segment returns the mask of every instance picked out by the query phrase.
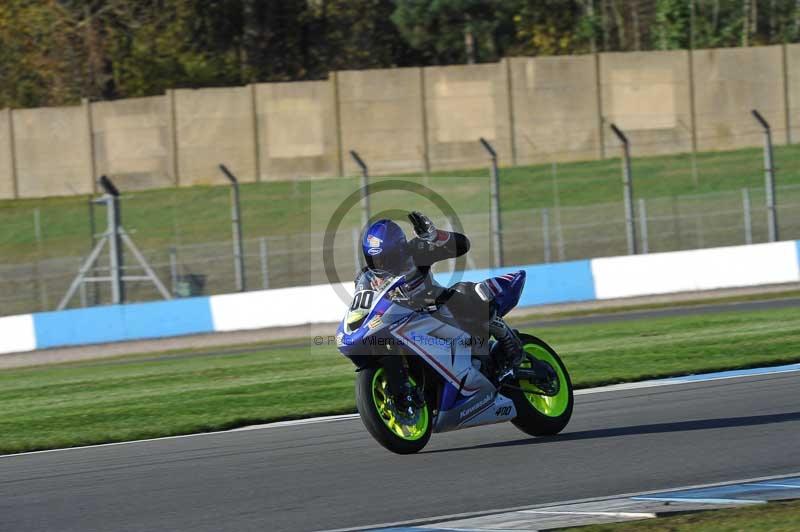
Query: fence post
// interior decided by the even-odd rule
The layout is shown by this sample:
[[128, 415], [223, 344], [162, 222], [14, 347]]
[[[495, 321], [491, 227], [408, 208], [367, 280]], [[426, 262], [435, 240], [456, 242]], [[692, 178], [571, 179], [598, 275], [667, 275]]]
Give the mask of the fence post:
[[269, 289], [269, 278], [268, 255], [268, 246], [266, 237], [262, 237], [260, 240], [259, 245], [261, 267], [262, 281], [262, 285], [264, 289]]
[[491, 164], [491, 225], [493, 257], [493, 267], [498, 268], [503, 267], [502, 226], [499, 202], [499, 174], [498, 170], [497, 153], [488, 142], [482, 137], [478, 140], [490, 156]]
[[633, 204], [632, 179], [630, 161], [629, 140], [621, 130], [616, 125], [612, 123], [610, 127], [622, 144], [623, 159], [622, 162], [622, 173], [624, 189], [624, 201], [628, 249], [628, 254], [637, 254], [637, 249], [635, 219]]
[[543, 239], [544, 257], [544, 263], [551, 263], [551, 251], [549, 219], [549, 211], [547, 208], [543, 208], [541, 212], [542, 235]]
[[648, 232], [647, 217], [646, 207], [646, 203], [644, 198], [639, 198], [639, 210], [640, 228], [642, 244], [642, 253], [647, 254], [649, 251]]
[[173, 296], [177, 296], [178, 270], [177, 255], [177, 251], [174, 245], [169, 248], [170, 277], [171, 283], [171, 292]]
[[[107, 230], [81, 266], [77, 275], [73, 280], [64, 296], [58, 305], [57, 310], [63, 310], [80, 287], [87, 282], [102, 282], [111, 281], [112, 297], [112, 303], [117, 304], [124, 303], [126, 298], [125, 289], [125, 281], [133, 281], [148, 280], [152, 282], [164, 298], [168, 300], [172, 297], [156, 275], [154, 271], [121, 224], [121, 214], [119, 200], [119, 191], [105, 174], [99, 178], [99, 183], [105, 193], [97, 202], [105, 204], [107, 209]], [[102, 277], [88, 276], [89, 270], [97, 265], [98, 258], [107, 244], [109, 248], [110, 275]], [[126, 246], [138, 264], [144, 271], [145, 275], [125, 275], [123, 263], [123, 246]]]
[[704, 232], [703, 228], [704, 226], [701, 212], [698, 212], [695, 216], [695, 226], [697, 241], [696, 248], [700, 249], [705, 247]]
[[[357, 276], [361, 269], [361, 264], [360, 233], [357, 228], [352, 228], [351, 234], [352, 238], [354, 259], [354, 269]], [[366, 230], [366, 226], [364, 229]]]
[[242, 231], [240, 209], [240, 200], [238, 180], [223, 163], [218, 166], [222, 172], [228, 179], [232, 185], [231, 192], [231, 208], [234, 258], [234, 265], [237, 291], [244, 292], [246, 289], [246, 284], [244, 262], [242, 239]]
[[350, 150], [350, 154], [353, 159], [360, 168], [361, 172], [361, 191], [362, 213], [362, 227], [366, 228], [368, 226], [370, 217], [369, 190], [369, 177], [367, 165], [355, 150]]
[[675, 249], [682, 249], [682, 239], [680, 217], [680, 213], [678, 203], [678, 197], [674, 195], [671, 198], [671, 210], [673, 227], [673, 231], [675, 235], [677, 248]]
[[752, 232], [751, 211], [749, 190], [743, 187], [741, 191], [742, 195], [743, 218], [744, 226], [745, 244], [752, 244]]
[[48, 310], [48, 304], [46, 296], [42, 288], [43, 283], [42, 283], [40, 263], [43, 256], [43, 248], [41, 224], [40, 213], [40, 208], [36, 207], [33, 212], [33, 218], [34, 232], [37, 248], [37, 253], [34, 265], [35, 289], [39, 298], [41, 306], [40, 308], [43, 312]]
[[[97, 243], [97, 235], [95, 209], [95, 202], [93, 199], [92, 195], [88, 195], [87, 198], [89, 225], [89, 243], [88, 252], [91, 253]], [[100, 291], [97, 285], [93, 282], [91, 296], [93, 306], [96, 306], [100, 304]], [[97, 266], [93, 266], [92, 272], [92, 276], [96, 277], [100, 276], [96, 267]]]
[[110, 262], [110, 269], [112, 300], [112, 304], [120, 304], [125, 302], [125, 289], [123, 277], [124, 266], [123, 263], [123, 252], [120, 232], [121, 220], [121, 213], [119, 203], [119, 191], [105, 175], [100, 178], [99, 182], [106, 194], [103, 199], [106, 203], [108, 207], [108, 217], [107, 234], [109, 238]]
[[564, 239], [563, 235], [561, 213], [560, 207], [556, 209], [555, 216], [555, 229], [557, 242], [558, 258], [559, 261], [562, 262], [566, 260], [566, 248]]
[[[87, 307], [87, 296], [86, 283], [81, 283], [79, 291], [80, 301], [82, 309]], [[83, 260], [79, 258], [78, 261], [78, 267], [79, 269], [82, 265]]]
[[557, 172], [557, 164], [554, 160], [551, 165], [551, 170], [554, 208], [554, 221], [558, 254], [558, 260], [563, 262], [565, 259], [565, 249], [562, 230], [561, 219], [560, 196]]
[[756, 120], [760, 123], [764, 130], [764, 159], [765, 181], [769, 241], [772, 242], [779, 240], [775, 195], [774, 172], [774, 164], [771, 131], [770, 126], [763, 116], [757, 110], [753, 109], [752, 113]]

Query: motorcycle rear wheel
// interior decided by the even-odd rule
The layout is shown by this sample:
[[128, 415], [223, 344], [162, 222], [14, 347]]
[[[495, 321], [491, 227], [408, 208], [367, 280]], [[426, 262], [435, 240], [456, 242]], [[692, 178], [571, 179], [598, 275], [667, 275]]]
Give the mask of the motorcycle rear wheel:
[[556, 372], [558, 380], [558, 392], [553, 396], [542, 395], [542, 390], [532, 383], [525, 381], [520, 381], [513, 383], [515, 387], [521, 389], [510, 389], [507, 394], [514, 402], [518, 415], [511, 421], [515, 426], [525, 433], [535, 436], [546, 436], [558, 434], [566, 427], [572, 415], [574, 400], [572, 384], [566, 367], [554, 350], [542, 340], [531, 335], [520, 334], [526, 356], [521, 365], [523, 368], [531, 366], [531, 357], [546, 363]]
[[[393, 407], [388, 388], [388, 382], [382, 367], [371, 367], [363, 369], [357, 373], [355, 388], [356, 405], [362, 422], [367, 430], [377, 442], [390, 451], [399, 454], [410, 454], [418, 452], [426, 445], [431, 435], [433, 419], [427, 403], [418, 409], [416, 422], [412, 424], [404, 424], [399, 420]], [[411, 378], [411, 384], [415, 383]]]

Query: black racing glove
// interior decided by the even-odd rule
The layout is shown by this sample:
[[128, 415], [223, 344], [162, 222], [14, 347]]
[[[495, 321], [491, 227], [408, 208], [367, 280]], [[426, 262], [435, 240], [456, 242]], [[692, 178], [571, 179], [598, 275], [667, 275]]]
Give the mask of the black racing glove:
[[412, 224], [415, 234], [421, 239], [432, 243], [437, 237], [437, 230], [430, 219], [418, 211], [414, 211], [407, 215]]

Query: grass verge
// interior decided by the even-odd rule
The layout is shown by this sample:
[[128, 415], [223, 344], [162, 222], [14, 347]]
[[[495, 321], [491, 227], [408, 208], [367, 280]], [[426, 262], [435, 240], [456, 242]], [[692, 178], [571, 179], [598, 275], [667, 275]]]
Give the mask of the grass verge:
[[649, 532], [654, 531], [685, 532], [725, 532], [767, 530], [773, 532], [797, 532], [800, 521], [800, 501], [788, 501], [786, 502], [772, 502], [767, 504], [731, 509], [711, 510], [694, 513], [662, 517], [655, 519], [624, 523], [617, 523], [602, 525], [594, 525], [564, 529], [564, 531], [581, 532]]
[[591, 308], [566, 309], [550, 308], [545, 311], [534, 306], [531, 312], [521, 312], [509, 319], [512, 324], [529, 322], [539, 319], [543, 322], [568, 318], [615, 314], [683, 308], [691, 308], [718, 305], [734, 305], [738, 303], [775, 301], [800, 297], [800, 290], [787, 289], [782, 291], [745, 294], [728, 295], [671, 301], [631, 303], [627, 302], [621, 302], [616, 306], [606, 306]]
[[[310, 341], [308, 347], [294, 348], [271, 347], [217, 356], [170, 355], [127, 358], [0, 371], [0, 453], [8, 453], [226, 429], [248, 424], [311, 416], [354, 411], [352, 365], [331, 346], [314, 346]], [[800, 307], [756, 312], [731, 312], [694, 316], [647, 319], [590, 325], [566, 326], [546, 330], [540, 335], [562, 354], [578, 388], [657, 377], [800, 361]]]

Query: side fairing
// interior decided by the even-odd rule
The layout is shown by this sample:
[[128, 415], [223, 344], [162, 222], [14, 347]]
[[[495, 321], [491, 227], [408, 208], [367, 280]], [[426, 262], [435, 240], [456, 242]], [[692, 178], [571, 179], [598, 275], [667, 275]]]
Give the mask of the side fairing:
[[391, 335], [413, 352], [418, 355], [440, 375], [446, 383], [454, 387], [461, 395], [470, 396], [481, 390], [484, 379], [479, 372], [472, 371], [472, 342], [486, 340], [473, 338], [465, 332], [451, 325], [445, 323], [428, 314], [419, 314], [391, 330]]

